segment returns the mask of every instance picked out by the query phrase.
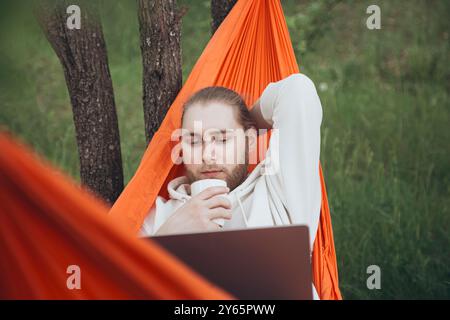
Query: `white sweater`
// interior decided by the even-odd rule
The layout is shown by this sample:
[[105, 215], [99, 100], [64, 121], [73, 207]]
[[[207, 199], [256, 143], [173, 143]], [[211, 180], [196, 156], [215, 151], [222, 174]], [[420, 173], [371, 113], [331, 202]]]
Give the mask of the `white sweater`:
[[[282, 80], [269, 84], [264, 91], [260, 99], [261, 111], [266, 121], [272, 125], [273, 130], [270, 140], [265, 160], [260, 162], [256, 168], [251, 172], [243, 183], [229, 193], [229, 198], [232, 203], [232, 220], [225, 221], [224, 230], [296, 224], [309, 226], [310, 242], [310, 248], [312, 249], [319, 222], [322, 195], [319, 172], [320, 140], [320, 129], [322, 118], [322, 106], [313, 82], [306, 76], [302, 74], [294, 74]], [[187, 182], [187, 177], [179, 177], [168, 183], [169, 201], [158, 196], [141, 229], [141, 235], [153, 235], [174, 211], [190, 199], [186, 186]]]

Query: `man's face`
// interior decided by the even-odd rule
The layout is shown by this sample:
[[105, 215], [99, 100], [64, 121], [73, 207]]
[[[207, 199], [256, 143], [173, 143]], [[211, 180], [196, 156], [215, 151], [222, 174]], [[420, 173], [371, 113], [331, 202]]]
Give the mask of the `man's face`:
[[246, 179], [247, 174], [249, 139], [246, 139], [246, 133], [241, 125], [238, 121], [233, 107], [217, 102], [212, 102], [205, 105], [193, 104], [185, 112], [183, 120], [182, 155], [184, 166], [186, 170], [186, 174], [191, 183], [198, 180], [205, 179], [218, 179], [225, 180], [231, 191]]

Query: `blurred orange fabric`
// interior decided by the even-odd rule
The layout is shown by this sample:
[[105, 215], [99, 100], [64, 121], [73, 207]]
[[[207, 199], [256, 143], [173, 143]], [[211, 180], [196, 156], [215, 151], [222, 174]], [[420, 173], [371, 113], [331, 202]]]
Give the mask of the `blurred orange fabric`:
[[[204, 279], [162, 248], [148, 240], [137, 238], [117, 222], [109, 218], [107, 206], [85, 190], [76, 185], [68, 178], [47, 164], [43, 164], [28, 150], [14, 141], [5, 132], [0, 135], [0, 299], [230, 299], [232, 296]], [[80, 267], [81, 289], [68, 290], [67, 281], [71, 274], [66, 271], [71, 264]]]

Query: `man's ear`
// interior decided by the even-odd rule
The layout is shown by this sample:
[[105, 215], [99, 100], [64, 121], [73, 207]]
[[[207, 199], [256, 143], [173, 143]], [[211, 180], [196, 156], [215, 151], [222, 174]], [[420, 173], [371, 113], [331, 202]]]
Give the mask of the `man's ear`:
[[245, 134], [248, 140], [248, 144], [249, 152], [252, 152], [256, 150], [258, 139], [257, 132], [256, 128], [252, 127], [245, 131]]

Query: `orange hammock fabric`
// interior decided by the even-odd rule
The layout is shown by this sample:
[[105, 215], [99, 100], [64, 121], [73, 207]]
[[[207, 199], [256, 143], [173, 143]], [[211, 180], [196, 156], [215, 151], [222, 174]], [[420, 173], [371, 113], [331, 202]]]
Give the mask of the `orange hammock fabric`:
[[[133, 232], [137, 233], [158, 195], [167, 197], [166, 184], [172, 179], [182, 174], [182, 167], [171, 163], [171, 151], [175, 142], [171, 142], [171, 133], [180, 126], [183, 103], [197, 90], [212, 85], [224, 86], [241, 93], [249, 107], [256, 101], [269, 83], [280, 80], [299, 71], [280, 2], [276, 0], [239, 0], [207, 45], [173, 104], [171, 106], [163, 122], [151, 141], [135, 174], [111, 210], [111, 216], [125, 225]], [[322, 203], [320, 221], [313, 250], [313, 280], [321, 299], [341, 299], [338, 283], [337, 267], [331, 222], [325, 185], [320, 164], [319, 168], [322, 185]], [[260, 139], [268, 139], [267, 135]]]
[[[9, 136], [0, 133], [0, 204], [0, 299], [228, 299], [233, 297], [228, 293], [208, 282], [153, 242], [130, 236], [129, 232], [108, 216], [108, 208], [91, 194], [75, 185], [66, 177], [49, 166], [40, 162], [25, 148], [12, 141]], [[69, 290], [67, 286], [67, 267], [74, 264], [80, 267], [81, 290]]]

